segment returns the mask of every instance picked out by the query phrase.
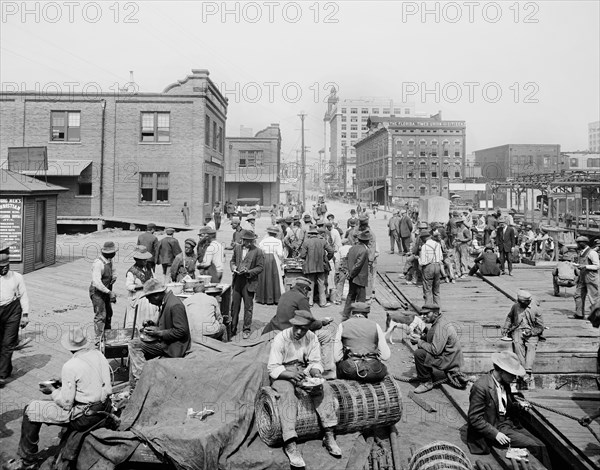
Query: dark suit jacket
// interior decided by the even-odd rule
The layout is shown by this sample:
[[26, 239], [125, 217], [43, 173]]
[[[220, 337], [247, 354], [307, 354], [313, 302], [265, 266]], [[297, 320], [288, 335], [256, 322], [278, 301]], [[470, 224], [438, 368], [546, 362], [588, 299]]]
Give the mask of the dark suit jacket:
[[[470, 393], [470, 403], [468, 413], [467, 443], [472, 454], [485, 454], [489, 453], [489, 446], [487, 441], [495, 441], [496, 436], [499, 432], [496, 427], [499, 419], [499, 409], [498, 396], [491, 370], [489, 373], [479, 378], [472, 387]], [[507, 415], [517, 428], [518, 407], [512, 394], [509, 386], [503, 385], [505, 389], [507, 397]]]
[[300, 250], [299, 257], [304, 259], [303, 273], [305, 274], [322, 273], [328, 271], [329, 266], [325, 264], [333, 256], [334, 252], [333, 248], [326, 241], [326, 240], [316, 235], [308, 235], [308, 238], [305, 239]]
[[[242, 260], [243, 250], [243, 245], [239, 244], [234, 246], [233, 255], [230, 264], [233, 272], [233, 265], [237, 266], [238, 272], [242, 267], [246, 267], [248, 271], [244, 276], [246, 279], [248, 292], [256, 292], [258, 281], [258, 275], [264, 270], [264, 254], [261, 249], [254, 245], [249, 249], [246, 257]], [[235, 279], [241, 275], [233, 273], [233, 278]]]
[[158, 257], [159, 246], [159, 242], [156, 236], [149, 232], [144, 232], [138, 236], [137, 244], [145, 246], [149, 252], [153, 255], [152, 262], [157, 263]]
[[510, 252], [515, 245], [516, 241], [516, 236], [514, 228], [512, 226], [508, 226], [504, 228], [500, 228], [496, 229], [496, 245], [502, 250], [506, 252]]
[[159, 248], [158, 256], [159, 264], [166, 264], [171, 265], [178, 254], [182, 252], [180, 245], [178, 240], [171, 236], [167, 236], [160, 241]]
[[191, 339], [188, 321], [185, 307], [181, 300], [169, 290], [165, 295], [160, 311], [157, 323], [158, 329], [161, 330], [161, 340], [164, 344], [164, 350], [166, 355], [172, 358], [179, 358], [183, 357], [190, 347]]
[[401, 217], [399, 224], [399, 233], [402, 238], [405, 238], [410, 236], [413, 228], [413, 225], [411, 219], [406, 215], [405, 215]]
[[348, 253], [347, 259], [350, 281], [357, 285], [366, 287], [368, 284], [368, 259], [369, 253], [367, 248], [363, 243], [359, 242], [351, 248]]

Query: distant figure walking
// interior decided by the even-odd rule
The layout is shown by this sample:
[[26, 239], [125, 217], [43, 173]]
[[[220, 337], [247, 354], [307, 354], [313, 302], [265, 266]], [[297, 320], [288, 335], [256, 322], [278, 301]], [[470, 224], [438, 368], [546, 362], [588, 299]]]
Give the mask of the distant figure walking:
[[189, 220], [190, 216], [190, 209], [188, 205], [187, 207], [187, 202], [184, 202], [182, 207], [181, 212], [183, 215], [184, 220], [184, 224], [185, 226], [189, 226], [190, 224]]

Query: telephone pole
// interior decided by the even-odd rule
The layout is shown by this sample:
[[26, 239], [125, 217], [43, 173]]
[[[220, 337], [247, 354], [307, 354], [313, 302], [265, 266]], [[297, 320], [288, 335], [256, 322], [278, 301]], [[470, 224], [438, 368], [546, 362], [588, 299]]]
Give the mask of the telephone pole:
[[306, 170], [306, 155], [304, 130], [304, 121], [306, 114], [302, 112], [298, 115], [301, 120], [301, 154], [302, 158], [301, 163], [301, 176], [302, 182], [301, 186], [302, 198], [302, 204], [305, 209], [306, 207], [305, 180], [306, 178], [305, 174]]

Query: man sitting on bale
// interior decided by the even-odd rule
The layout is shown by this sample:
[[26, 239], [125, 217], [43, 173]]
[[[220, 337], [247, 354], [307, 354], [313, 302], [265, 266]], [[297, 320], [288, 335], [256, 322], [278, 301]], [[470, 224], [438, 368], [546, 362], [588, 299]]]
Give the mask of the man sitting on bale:
[[380, 361], [389, 359], [391, 354], [390, 350], [386, 342], [383, 331], [377, 323], [367, 318], [370, 311], [370, 305], [364, 302], [351, 303], [351, 317], [339, 325], [337, 331], [334, 343], [334, 357], [337, 363], [337, 376], [341, 379], [357, 380], [363, 382], [380, 382], [387, 374], [387, 367]]
[[[268, 333], [272, 331], [277, 332], [293, 327], [290, 321], [294, 316], [296, 311], [301, 310], [310, 311], [309, 301], [309, 297], [312, 293], [310, 280], [304, 277], [298, 277], [290, 290], [282, 295], [277, 306], [276, 314], [264, 328], [262, 334]], [[331, 317], [326, 317], [321, 320], [315, 319], [310, 330], [316, 334], [320, 345], [321, 355], [321, 361], [324, 369], [323, 373], [323, 377], [328, 379], [335, 378], [335, 366], [333, 348], [333, 342], [335, 334], [335, 325], [328, 326], [334, 321]]]
[[492, 354], [493, 370], [478, 379], [471, 388], [468, 416], [467, 443], [472, 454], [489, 454], [491, 446], [506, 448], [506, 447], [527, 448], [548, 470], [552, 468], [546, 447], [540, 440], [536, 438], [519, 424], [518, 417], [520, 409], [528, 410], [529, 406], [528, 402], [518, 402], [511, 391], [510, 385], [517, 376], [521, 377], [526, 373], [516, 354], [507, 351]]
[[411, 343], [418, 346], [414, 353], [414, 360], [417, 373], [417, 380], [422, 383], [415, 389], [413, 393], [423, 393], [432, 389], [434, 369], [447, 373], [458, 373], [463, 365], [463, 355], [457, 332], [454, 326], [442, 313], [436, 304], [427, 304], [422, 307], [421, 312], [425, 322], [432, 325], [427, 332], [424, 339], [414, 334], [410, 336]]
[[[316, 335], [310, 330], [316, 320], [308, 310], [297, 310], [294, 316], [290, 321], [292, 327], [282, 331], [275, 336], [271, 345], [268, 363], [268, 369], [272, 382], [272, 388], [281, 395], [277, 402], [285, 452], [293, 467], [304, 467], [305, 463], [296, 445], [297, 436], [296, 429], [296, 413], [292, 410], [297, 410], [298, 400], [295, 393], [303, 393], [298, 387], [304, 382], [308, 374], [314, 378], [322, 378], [321, 358], [319, 345]], [[338, 424], [337, 413], [338, 406], [329, 383], [323, 382], [321, 388], [309, 393], [325, 433], [323, 444], [331, 455], [335, 457], [341, 457], [341, 451], [335, 440], [333, 428]]]
[[141, 374], [143, 367], [148, 360], [159, 357], [179, 358], [183, 357], [190, 347], [190, 332], [185, 307], [180, 299], [171, 292], [166, 290], [165, 285], [156, 279], [150, 279], [144, 284], [143, 295], [152, 304], [160, 308], [157, 325], [145, 323], [140, 331], [140, 337], [133, 340], [129, 343], [130, 381], [130, 388], [134, 389]]

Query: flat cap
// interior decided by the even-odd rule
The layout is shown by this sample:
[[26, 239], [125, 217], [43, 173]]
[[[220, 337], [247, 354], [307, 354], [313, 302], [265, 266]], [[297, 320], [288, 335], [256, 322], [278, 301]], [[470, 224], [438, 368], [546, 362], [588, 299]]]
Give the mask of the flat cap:
[[370, 306], [368, 303], [364, 302], [355, 302], [350, 305], [351, 311], [353, 313], [370, 313]]
[[421, 308], [420, 312], [421, 314], [430, 312], [431, 311], [439, 311], [441, 307], [434, 303], [425, 303]]
[[308, 278], [302, 277], [298, 277], [297, 279], [296, 277], [295, 284], [293, 285], [303, 286], [312, 288], [312, 286], [311, 282]]
[[525, 290], [521, 289], [519, 289], [517, 293], [517, 299], [520, 300], [531, 300], [532, 298], [532, 294], [529, 292]]
[[575, 241], [578, 242], [582, 242], [589, 243], [589, 238], [586, 236], [578, 236]]

